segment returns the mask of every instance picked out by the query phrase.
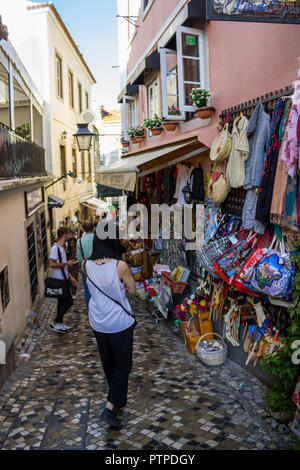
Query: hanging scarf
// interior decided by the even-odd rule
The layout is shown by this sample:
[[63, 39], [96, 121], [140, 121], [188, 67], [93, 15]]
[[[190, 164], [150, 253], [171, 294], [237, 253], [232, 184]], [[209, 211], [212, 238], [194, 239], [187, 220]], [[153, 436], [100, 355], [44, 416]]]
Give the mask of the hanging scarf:
[[262, 176], [262, 183], [259, 191], [255, 218], [261, 222], [265, 223], [269, 222], [270, 212], [272, 202], [273, 190], [277, 166], [279, 150], [279, 133], [282, 116], [285, 108], [285, 99], [279, 98], [276, 103], [275, 109], [273, 115], [271, 136], [268, 144], [267, 155]]

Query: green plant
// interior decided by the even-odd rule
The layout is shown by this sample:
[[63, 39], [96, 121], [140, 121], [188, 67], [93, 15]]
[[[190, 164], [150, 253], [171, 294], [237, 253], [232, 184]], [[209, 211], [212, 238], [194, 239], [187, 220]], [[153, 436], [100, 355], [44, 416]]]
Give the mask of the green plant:
[[144, 127], [138, 126], [136, 127], [130, 127], [127, 132], [131, 139], [132, 138], [139, 136], [144, 136], [145, 131]]
[[181, 112], [179, 108], [174, 105], [170, 106], [168, 106], [168, 115], [181, 115]]
[[292, 358], [295, 351], [292, 346], [295, 341], [300, 339], [300, 252], [298, 251], [300, 247], [300, 238], [296, 245], [296, 251], [293, 256], [295, 262], [296, 270], [295, 278], [293, 286], [295, 305], [289, 309], [291, 324], [288, 330], [288, 336], [282, 348], [270, 357], [266, 357], [260, 362], [261, 367], [273, 377], [274, 381], [271, 390], [267, 396], [267, 402], [272, 411], [295, 411], [295, 406], [291, 398], [299, 375], [300, 369], [299, 365], [293, 363]]
[[22, 124], [22, 125], [15, 128], [15, 132], [22, 136], [26, 138], [30, 138], [30, 124], [28, 123], [26, 124]]
[[125, 138], [123, 134], [122, 134], [120, 138], [120, 142], [123, 143], [127, 143], [130, 142], [126, 139]]
[[193, 88], [190, 94], [190, 96], [194, 104], [197, 108], [199, 108], [207, 106], [209, 95], [210, 97], [210, 92], [204, 89], [198, 88]]
[[162, 119], [156, 114], [155, 113], [153, 119], [148, 118], [144, 120], [143, 127], [145, 127], [149, 129], [158, 128], [162, 125]]

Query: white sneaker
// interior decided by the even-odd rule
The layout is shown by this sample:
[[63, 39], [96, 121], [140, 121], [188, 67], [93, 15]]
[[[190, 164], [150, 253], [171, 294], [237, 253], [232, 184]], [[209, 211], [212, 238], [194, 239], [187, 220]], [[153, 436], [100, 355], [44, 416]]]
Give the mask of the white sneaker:
[[65, 324], [60, 324], [60, 325], [63, 331], [64, 330], [65, 332], [69, 332], [73, 329]]
[[56, 323], [58, 324], [51, 323], [50, 325], [50, 329], [58, 333], [64, 334], [68, 332], [62, 327], [62, 324]]

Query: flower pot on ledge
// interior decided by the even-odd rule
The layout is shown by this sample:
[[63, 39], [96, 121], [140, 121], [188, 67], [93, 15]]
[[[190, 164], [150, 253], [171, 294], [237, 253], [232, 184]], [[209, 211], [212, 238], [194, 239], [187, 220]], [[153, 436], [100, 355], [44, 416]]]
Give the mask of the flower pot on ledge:
[[124, 148], [129, 147], [130, 143], [128, 142], [122, 142], [122, 147]]
[[172, 131], [171, 132], [176, 130], [178, 123], [177, 121], [167, 121], [163, 123], [164, 128], [168, 131]]
[[195, 111], [197, 115], [198, 118], [205, 119], [212, 117], [213, 113], [215, 112], [215, 108], [210, 106], [204, 106], [206, 107], [197, 108]]
[[138, 139], [135, 137], [131, 137], [130, 140], [132, 144], [139, 142], [135, 139]]
[[136, 136], [135, 139], [136, 144], [137, 143], [142, 142], [145, 137], [146, 136]]
[[162, 133], [163, 129], [162, 127], [156, 127], [158, 128], [154, 128], [150, 129], [153, 136], [154, 135], [160, 135]]

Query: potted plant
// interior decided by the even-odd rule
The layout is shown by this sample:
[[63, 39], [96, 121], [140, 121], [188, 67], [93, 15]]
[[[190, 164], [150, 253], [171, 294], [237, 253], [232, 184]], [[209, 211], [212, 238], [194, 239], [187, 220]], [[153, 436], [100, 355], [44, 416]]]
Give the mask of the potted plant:
[[123, 134], [122, 133], [120, 140], [121, 144], [123, 148], [129, 147], [130, 143], [127, 139], [125, 139]]
[[193, 88], [190, 95], [194, 105], [196, 108], [196, 113], [199, 118], [204, 119], [210, 118], [215, 110], [215, 108], [210, 106], [207, 106], [208, 102], [208, 99], [210, 95], [210, 92], [204, 89], [198, 88]]
[[150, 129], [153, 135], [160, 135], [163, 129], [161, 126], [162, 124], [162, 119], [156, 114], [155, 113], [153, 119], [151, 119], [149, 118], [144, 120], [143, 127]]
[[[166, 118], [163, 118], [163, 125], [167, 131], [175, 131], [178, 123], [177, 121], [166, 120]], [[168, 106], [168, 116], [180, 116], [181, 114], [181, 112], [179, 108], [178, 108], [174, 105], [170, 106]]]
[[127, 132], [129, 136], [132, 143], [136, 143], [137, 142], [136, 139], [136, 128], [132, 127], [130, 127]]
[[142, 142], [142, 141], [145, 136], [145, 131], [144, 127], [138, 126], [135, 129], [135, 141], [138, 142]]

